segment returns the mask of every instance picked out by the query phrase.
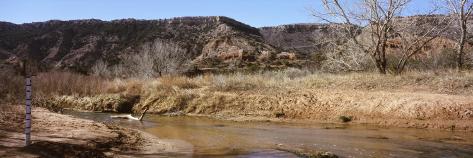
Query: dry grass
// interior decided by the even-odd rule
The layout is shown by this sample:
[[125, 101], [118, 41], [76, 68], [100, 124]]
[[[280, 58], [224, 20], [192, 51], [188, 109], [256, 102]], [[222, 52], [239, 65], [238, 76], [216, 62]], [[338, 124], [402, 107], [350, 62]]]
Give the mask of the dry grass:
[[408, 72], [401, 76], [385, 75], [381, 75], [374, 73], [353, 73], [340, 75], [332, 74], [317, 74], [308, 76], [299, 81], [305, 83], [300, 85], [302, 86], [314, 88], [330, 88], [351, 90], [388, 91], [417, 92], [435, 93], [444, 94], [453, 94], [468, 95], [473, 93], [473, 73], [465, 73], [443, 72], [438, 73], [430, 72]]
[[[401, 76], [387, 75], [382, 75], [375, 73], [368, 72], [362, 73], [347, 73], [343, 74], [321, 73], [317, 72], [313, 73], [295, 69], [287, 69], [289, 70], [274, 71], [251, 74], [238, 73], [221, 75], [217, 74], [208, 74], [201, 76], [185, 79], [187, 83], [197, 84], [197, 87], [209, 87], [210, 90], [227, 92], [236, 91], [261, 91], [289, 89], [318, 89], [322, 88], [331, 89], [354, 90], [385, 91], [404, 91], [410, 92], [423, 91], [431, 93], [456, 94], [460, 94], [464, 95], [473, 94], [473, 73], [469, 72], [463, 73], [459, 73], [446, 71], [442, 72], [407, 72]], [[169, 81], [167, 85], [173, 85], [183, 87]], [[178, 80], [184, 80], [180, 76]], [[166, 80], [175, 80], [167, 78]]]
[[99, 77], [93, 76], [87, 76], [79, 74], [72, 73], [66, 72], [50, 72], [46, 73], [41, 73], [37, 75], [37, 76], [33, 78], [33, 88], [37, 91], [35, 93], [43, 96], [54, 95], [72, 95], [87, 96], [100, 94], [105, 93], [108, 85], [108, 80]]
[[[34, 97], [44, 97], [55, 96], [68, 95], [87, 96], [100, 94], [105, 93], [109, 90], [109, 84], [108, 80], [102, 78], [91, 76], [87, 76], [79, 74], [67, 72], [48, 72], [46, 73], [41, 73], [36, 76], [32, 78]], [[25, 81], [24, 77], [10, 71], [3, 71], [5, 72], [0, 74], [0, 99], [5, 103], [20, 103], [24, 99], [25, 91], [24, 92]]]
[[145, 83], [147, 83], [148, 80], [128, 79], [115, 79], [105, 83], [104, 93], [120, 93], [134, 95], [138, 95], [142, 93], [142, 88]]
[[161, 84], [162, 87], [171, 87], [175, 86], [179, 88], [186, 89], [193, 89], [201, 87], [195, 82], [191, 79], [187, 77], [181, 76], [172, 76], [166, 75], [168, 76], [164, 76], [158, 79]]
[[[286, 118], [324, 120], [338, 121], [339, 116], [353, 116], [354, 121], [364, 120], [368, 121], [374, 119], [420, 121], [445, 120], [450, 122], [444, 125], [428, 122], [429, 127], [446, 128], [453, 124], [457, 127], [461, 126], [473, 130], [473, 125], [455, 124], [473, 119], [473, 73], [469, 72], [461, 73], [447, 71], [439, 72], [407, 72], [401, 76], [385, 75], [380, 75], [376, 73], [356, 73], [334, 74], [317, 72], [313, 73], [296, 69], [286, 70], [255, 73], [207, 74], [190, 78], [182, 76], [166, 76], [155, 79], [116, 79], [108, 80], [87, 76], [80, 76], [72, 77], [77, 74], [42, 74], [33, 80], [37, 87], [35, 92], [39, 92], [50, 97], [49, 103], [63, 107], [91, 110], [119, 109], [120, 105], [133, 105], [133, 111], [140, 113], [145, 106], [150, 107], [149, 112], [154, 113], [169, 113], [198, 114], [228, 116], [248, 116]], [[65, 80], [54, 84], [53, 79]]]
[[142, 97], [142, 104], [149, 104], [149, 102], [156, 102], [156, 98], [162, 99], [173, 95], [185, 98], [193, 98], [194, 94], [190, 92], [209, 93], [225, 92], [228, 93], [262, 93], [266, 94], [289, 91], [319, 89], [377, 91], [398, 92], [416, 92], [440, 94], [468, 95], [473, 94], [473, 73], [464, 73], [460, 74], [453, 72], [408, 72], [401, 76], [385, 75], [380, 75], [376, 73], [350, 73], [342, 74], [320, 73], [313, 73], [296, 69], [289, 69], [285, 70], [265, 72], [252, 74], [237, 73], [229, 74], [206, 74], [191, 78], [180, 76], [166, 76], [156, 79], [115, 79], [105, 83], [95, 82], [91, 82], [92, 87], [104, 87], [99, 90], [92, 92], [84, 90], [80, 94], [94, 95], [94, 93], [127, 94], [125, 95], [138, 95]]
[[[33, 89], [36, 97], [64, 96], [93, 96], [101, 94], [119, 94], [149, 96], [158, 93], [166, 93], [175, 91], [177, 89], [204, 89], [208, 91], [220, 92], [270, 91], [277, 91], [291, 89], [329, 89], [352, 90], [383, 91], [424, 92], [433, 93], [466, 95], [473, 94], [473, 73], [469, 72], [463, 73], [459, 73], [446, 71], [442, 72], [408, 72], [400, 76], [386, 75], [380, 75], [376, 73], [355, 73], [337, 74], [314, 72], [316, 73], [295, 69], [286, 69], [288, 70], [273, 71], [248, 74], [241, 73], [223, 74], [206, 74], [192, 78], [181, 76], [166, 76], [156, 79], [116, 79], [110, 80], [97, 77], [64, 72], [54, 72], [42, 73], [33, 78]], [[23, 77], [9, 73], [3, 73], [0, 79], [0, 98], [6, 103], [21, 102], [24, 95], [24, 81]]]
[[[448, 129], [453, 127], [460, 129], [473, 130], [473, 125], [469, 120], [473, 119], [473, 76], [471, 72], [464, 73], [448, 72], [408, 72], [401, 76], [381, 75], [374, 73], [349, 73], [343, 74], [313, 73], [297, 70], [278, 71], [249, 74], [238, 73], [221, 75], [208, 74], [186, 79], [186, 83], [197, 84], [199, 88], [188, 89], [172, 82], [149, 81], [143, 84], [141, 100], [134, 110], [138, 112], [145, 106], [150, 106], [150, 112], [159, 113], [170, 113], [199, 114], [228, 117], [250, 116], [270, 118], [280, 118], [303, 119], [338, 122], [341, 116], [352, 116], [354, 121], [405, 127], [432, 128], [441, 128]], [[168, 89], [162, 87], [173, 87]], [[165, 80], [172, 80], [170, 77]]]
[[25, 113], [25, 109], [23, 106], [15, 105], [16, 106], [10, 105], [0, 105], [0, 126], [4, 127], [8, 127], [6, 129], [13, 131], [20, 131], [22, 128], [22, 124], [24, 120]]
[[2, 73], [0, 73], [0, 106], [1, 104], [14, 103], [18, 103], [19, 101], [20, 96], [24, 96], [24, 78], [14, 73], [13, 71], [9, 70], [2, 70], [1, 69]]

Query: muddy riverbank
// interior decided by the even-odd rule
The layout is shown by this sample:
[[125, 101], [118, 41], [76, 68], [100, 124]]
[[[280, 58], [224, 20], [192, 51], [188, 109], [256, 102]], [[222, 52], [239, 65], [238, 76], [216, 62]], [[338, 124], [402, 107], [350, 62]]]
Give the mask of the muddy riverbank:
[[294, 89], [287, 88], [276, 91], [267, 91], [253, 90], [233, 92], [217, 91], [205, 87], [190, 89], [179, 88], [169, 89], [165, 92], [158, 91], [147, 95], [135, 96], [120, 94], [101, 95], [88, 97], [70, 96], [63, 96], [53, 97], [42, 102], [43, 106], [55, 109], [69, 108], [80, 110], [107, 112], [117, 112], [127, 108], [129, 113], [139, 113], [148, 106], [151, 114], [206, 116], [222, 119], [239, 120], [267, 120], [292, 121], [296, 120], [334, 123], [344, 121], [339, 118], [349, 118], [350, 123], [365, 124], [373, 124], [382, 127], [395, 127], [452, 130], [473, 131], [473, 96], [469, 95], [438, 94], [426, 92], [380, 91], [352, 90], [328, 89]]
[[[24, 143], [23, 125], [21, 117], [13, 116], [4, 117], [0, 122], [0, 157], [131, 157], [156, 157], [170, 155], [186, 156], [192, 152], [191, 148], [187, 145], [187, 152], [185, 145], [175, 142], [158, 139], [157, 137], [138, 130], [118, 126], [112, 123], [103, 123], [79, 118], [68, 115], [57, 114], [41, 108], [35, 108], [32, 113], [33, 114], [32, 135], [32, 145], [25, 147]], [[11, 110], [8, 112], [2, 111], [4, 115], [9, 113], [13, 115], [16, 110]]]
[[139, 113], [148, 108], [151, 114], [208, 116], [222, 119], [243, 120], [262, 119], [290, 121], [295, 120], [322, 122], [342, 122], [341, 118], [352, 123], [377, 125], [381, 127], [394, 127], [451, 130], [473, 131], [473, 73], [466, 73], [461, 75], [450, 73], [410, 73], [400, 76], [381, 75], [366, 73], [340, 74], [328, 74], [320, 73], [308, 74], [300, 72], [281, 71], [255, 74], [245, 74], [239, 73], [222, 75], [212, 74], [193, 77], [175, 76], [165, 76], [155, 79], [115, 79], [106, 83], [99, 94], [89, 95], [50, 95], [36, 100], [37, 105], [58, 111], [65, 108], [90, 111], [111, 112]]

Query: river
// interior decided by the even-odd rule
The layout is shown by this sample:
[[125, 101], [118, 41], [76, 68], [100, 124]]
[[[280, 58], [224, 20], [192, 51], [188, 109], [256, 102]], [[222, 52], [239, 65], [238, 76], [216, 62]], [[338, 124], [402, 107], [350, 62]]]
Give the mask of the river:
[[122, 126], [142, 130], [163, 139], [178, 141], [192, 145], [192, 156], [197, 157], [297, 157], [285, 149], [328, 151], [340, 157], [445, 157], [473, 157], [473, 133], [467, 132], [396, 128], [379, 128], [367, 125], [331, 124], [309, 123], [289, 123], [254, 121], [241, 122], [218, 120], [205, 117], [197, 117], [181, 116], [175, 117], [152, 115], [148, 115], [143, 122], [127, 120], [113, 120], [109, 117], [113, 114], [103, 113], [77, 112], [68, 111], [67, 114], [82, 118], [103, 122], [113, 122], [118, 123]]

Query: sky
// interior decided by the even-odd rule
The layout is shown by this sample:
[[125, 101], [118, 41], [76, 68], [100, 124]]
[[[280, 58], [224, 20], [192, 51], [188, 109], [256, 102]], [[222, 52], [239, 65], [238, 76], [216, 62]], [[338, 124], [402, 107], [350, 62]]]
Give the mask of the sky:
[[[51, 20], [99, 19], [104, 20], [109, 20], [129, 18], [142, 19], [160, 19], [187, 16], [227, 16], [255, 27], [272, 26], [296, 23], [309, 23], [320, 22], [310, 16], [309, 8], [313, 8], [317, 10], [323, 9], [320, 0], [0, 0], [0, 21], [5, 21], [18, 24]], [[409, 12], [421, 12], [426, 10], [429, 5], [429, 0], [414, 0], [409, 8]], [[345, 0], [345, 2], [350, 2], [350, 0]]]

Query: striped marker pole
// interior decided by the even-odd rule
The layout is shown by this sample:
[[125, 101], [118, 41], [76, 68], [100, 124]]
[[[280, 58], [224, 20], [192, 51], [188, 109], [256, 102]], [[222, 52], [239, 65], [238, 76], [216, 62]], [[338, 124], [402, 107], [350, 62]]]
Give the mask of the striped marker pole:
[[31, 97], [32, 91], [32, 87], [31, 76], [27, 75], [26, 76], [26, 116], [25, 121], [26, 119], [25, 132], [25, 142], [26, 146], [30, 145], [31, 143], [31, 104], [32, 100]]

